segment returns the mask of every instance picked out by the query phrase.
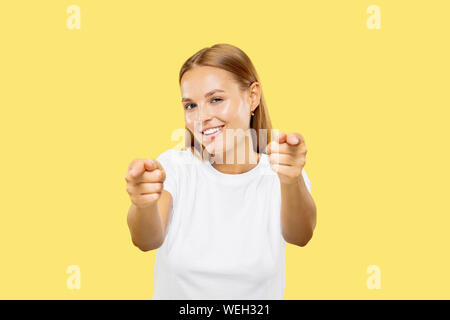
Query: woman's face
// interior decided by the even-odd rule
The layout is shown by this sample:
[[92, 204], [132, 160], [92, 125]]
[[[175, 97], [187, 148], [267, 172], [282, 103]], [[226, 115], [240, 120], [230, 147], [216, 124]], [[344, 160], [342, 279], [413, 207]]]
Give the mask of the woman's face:
[[[237, 147], [241, 146], [245, 144], [245, 136], [240, 132], [245, 132], [249, 128], [251, 112], [259, 105], [260, 93], [260, 88], [259, 83], [255, 82], [244, 92], [240, 91], [238, 85], [228, 71], [218, 68], [207, 66], [196, 66], [185, 73], [182, 78], [181, 85], [182, 102], [184, 110], [186, 127], [191, 131], [197, 141], [201, 143], [211, 155], [225, 154], [229, 150], [234, 148], [234, 136], [236, 136]], [[207, 130], [210, 128], [215, 128], [212, 130]]]

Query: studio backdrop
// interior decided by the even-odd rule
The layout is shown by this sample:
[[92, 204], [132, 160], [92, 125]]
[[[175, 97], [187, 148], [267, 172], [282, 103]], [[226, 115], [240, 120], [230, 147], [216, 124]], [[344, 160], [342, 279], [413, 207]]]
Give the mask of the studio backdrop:
[[130, 202], [123, 179], [133, 158], [155, 158], [166, 150], [183, 144], [182, 137], [172, 134], [184, 124], [178, 75], [183, 62], [198, 50], [219, 43], [233, 44], [249, 55], [258, 72], [274, 129], [301, 133], [308, 147], [307, 170], [317, 208], [317, 225], [312, 239], [304, 248], [287, 243], [285, 299], [450, 299], [449, 219], [448, 184], [450, 180], [448, 142], [450, 68], [449, 23], [450, 2], [446, 1], [196, 1], [6, 1], [0, 3], [0, 118], [1, 148], [0, 299], [151, 299], [153, 293], [155, 251], [142, 252], [132, 244], [126, 220]]

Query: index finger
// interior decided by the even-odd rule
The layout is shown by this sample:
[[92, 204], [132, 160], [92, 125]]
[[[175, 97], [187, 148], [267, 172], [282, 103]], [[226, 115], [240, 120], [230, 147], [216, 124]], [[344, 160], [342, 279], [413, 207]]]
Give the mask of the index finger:
[[299, 133], [293, 132], [294, 133], [289, 133], [287, 136], [286, 142], [291, 145], [294, 146], [296, 146], [302, 143], [304, 143], [304, 139], [303, 138]]
[[266, 154], [270, 155], [272, 153], [292, 154], [293, 154], [297, 153], [299, 148], [297, 147], [300, 145], [291, 145], [288, 143], [281, 143], [281, 144], [276, 141], [271, 141], [266, 147]]
[[140, 175], [145, 171], [143, 159], [135, 159], [130, 163], [128, 172], [127, 173], [125, 176], [125, 180], [128, 182], [133, 181]]
[[285, 133], [281, 131], [278, 135], [277, 135], [275, 140], [280, 144], [285, 143], [287, 138], [287, 137], [286, 133]]

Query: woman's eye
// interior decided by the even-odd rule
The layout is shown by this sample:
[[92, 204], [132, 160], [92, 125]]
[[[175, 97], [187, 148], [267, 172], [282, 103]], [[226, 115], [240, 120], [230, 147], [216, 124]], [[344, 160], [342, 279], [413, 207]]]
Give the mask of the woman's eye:
[[[190, 106], [194, 106], [195, 108], [195, 104], [188, 104], [183, 107], [187, 110], [191, 110], [193, 107]], [[216, 102], [219, 102], [223, 100], [224, 99], [219, 98], [215, 98], [211, 100], [213, 102], [217, 100], [219, 100]]]

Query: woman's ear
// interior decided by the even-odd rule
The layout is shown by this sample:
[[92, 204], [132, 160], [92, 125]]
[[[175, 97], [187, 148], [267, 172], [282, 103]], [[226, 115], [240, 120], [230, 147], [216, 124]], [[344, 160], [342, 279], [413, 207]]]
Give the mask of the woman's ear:
[[256, 82], [253, 82], [249, 89], [250, 91], [249, 95], [250, 99], [250, 111], [253, 112], [254, 112], [257, 107], [259, 106], [261, 97], [261, 86], [259, 82], [255, 81]]

